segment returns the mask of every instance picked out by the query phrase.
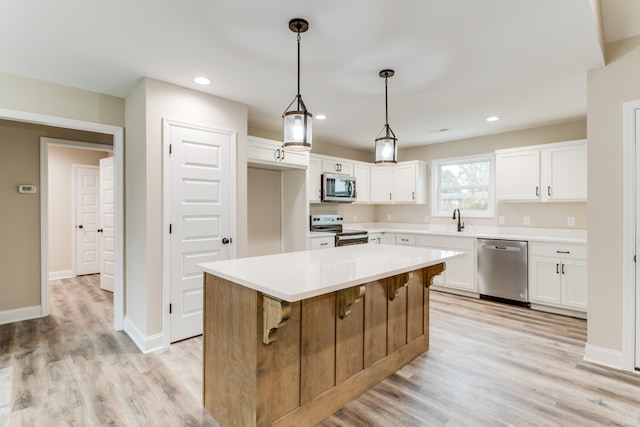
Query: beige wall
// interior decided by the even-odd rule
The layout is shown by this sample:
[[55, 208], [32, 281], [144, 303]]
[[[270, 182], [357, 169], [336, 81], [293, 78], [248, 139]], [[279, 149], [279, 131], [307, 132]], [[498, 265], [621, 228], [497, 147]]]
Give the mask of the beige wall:
[[[44, 137], [105, 143], [111, 142], [111, 136], [61, 129], [52, 127], [0, 120], [0, 187], [0, 236], [0, 296], [0, 311], [29, 307], [40, 305], [40, 276], [41, 272], [40, 245], [40, 138]], [[24, 195], [17, 192], [18, 184], [37, 184], [39, 193], [33, 195]]]
[[[448, 218], [431, 218], [430, 188], [431, 178], [431, 160], [488, 153], [501, 149], [581, 139], [586, 138], [586, 120], [580, 120], [573, 122], [529, 129], [423, 146], [401, 150], [398, 157], [404, 160], [424, 160], [428, 163], [427, 184], [428, 202], [424, 205], [377, 205], [376, 210], [376, 222], [427, 223], [425, 216], [433, 224], [448, 224], [454, 221]], [[531, 226], [543, 228], [567, 228], [567, 216], [573, 216], [576, 220], [576, 228], [587, 228], [587, 203], [501, 203], [496, 205], [496, 217], [491, 219], [463, 218], [467, 225], [474, 226], [498, 225], [497, 216], [505, 216], [505, 227], [523, 227], [523, 216], [531, 216]]]
[[282, 215], [281, 202], [281, 183], [282, 175], [280, 171], [254, 168], [248, 168], [248, 256], [255, 256], [280, 253], [282, 246], [282, 237], [281, 219]]
[[13, 75], [0, 72], [0, 108], [47, 115], [116, 126], [124, 126], [124, 99], [83, 90]]
[[127, 185], [125, 200], [126, 240], [126, 301], [125, 316], [147, 337], [162, 332], [163, 323], [162, 250], [162, 118], [168, 118], [210, 127], [237, 131], [237, 234], [234, 239], [239, 257], [247, 255], [247, 169], [246, 164], [247, 106], [238, 103], [152, 79], [145, 79], [126, 100], [126, 122], [125, 173]]
[[73, 226], [72, 201], [73, 197], [72, 180], [72, 164], [99, 166], [99, 159], [113, 155], [109, 152], [88, 150], [57, 146], [49, 146], [48, 153], [49, 213], [49, 273], [64, 272], [70, 272], [72, 268], [72, 236]]
[[607, 66], [588, 73], [588, 100], [589, 170], [588, 174], [589, 196], [588, 213], [589, 217], [588, 240], [589, 319], [588, 336], [589, 345], [620, 351], [622, 347], [622, 212], [623, 208], [622, 191], [623, 182], [622, 167], [622, 103], [640, 99], [640, 85], [637, 80], [640, 73], [640, 35], [606, 46]]

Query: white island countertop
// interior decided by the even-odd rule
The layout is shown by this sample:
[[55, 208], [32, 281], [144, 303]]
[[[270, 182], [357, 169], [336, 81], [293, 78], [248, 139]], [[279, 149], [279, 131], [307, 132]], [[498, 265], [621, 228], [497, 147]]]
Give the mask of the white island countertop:
[[332, 248], [227, 260], [200, 264], [205, 273], [211, 274], [285, 301], [294, 302], [328, 293], [437, 264], [462, 255], [462, 252], [442, 250], [421, 247], [363, 244]]

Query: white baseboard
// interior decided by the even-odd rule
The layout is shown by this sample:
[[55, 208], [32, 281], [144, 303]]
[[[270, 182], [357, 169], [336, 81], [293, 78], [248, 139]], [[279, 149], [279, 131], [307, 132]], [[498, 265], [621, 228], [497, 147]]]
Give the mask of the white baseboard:
[[585, 351], [584, 360], [590, 362], [613, 368], [621, 370], [624, 370], [624, 361], [623, 352], [588, 344], [585, 347]]
[[163, 349], [164, 348], [163, 341], [163, 334], [161, 333], [149, 336], [145, 336], [129, 317], [125, 316], [124, 323], [124, 329], [125, 331], [144, 354]]
[[49, 280], [53, 280], [69, 278], [73, 277], [73, 273], [72, 270], [65, 270], [63, 271], [49, 272]]
[[0, 324], [12, 323], [14, 322], [42, 317], [42, 308], [41, 304], [36, 306], [26, 307], [2, 311], [0, 311]]

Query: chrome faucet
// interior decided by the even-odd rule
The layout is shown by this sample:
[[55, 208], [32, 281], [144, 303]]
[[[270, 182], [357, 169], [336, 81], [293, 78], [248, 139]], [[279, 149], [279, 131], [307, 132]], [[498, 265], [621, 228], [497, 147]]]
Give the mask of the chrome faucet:
[[[456, 217], [458, 221], [457, 226], [457, 231], [460, 232], [464, 229], [464, 222], [461, 223], [461, 214], [459, 209], [457, 208], [453, 210], [453, 215], [452, 219], [456, 219]], [[456, 211], [457, 213], [457, 218], [456, 215]]]

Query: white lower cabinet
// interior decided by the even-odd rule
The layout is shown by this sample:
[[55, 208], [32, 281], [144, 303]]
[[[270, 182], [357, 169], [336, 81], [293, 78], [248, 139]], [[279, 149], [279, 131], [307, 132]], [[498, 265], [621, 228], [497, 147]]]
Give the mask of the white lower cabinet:
[[371, 244], [378, 244], [382, 243], [382, 238], [383, 234], [381, 233], [368, 233], [368, 243]]
[[384, 244], [395, 245], [396, 243], [396, 234], [392, 233], [388, 233], [386, 232], [382, 235], [381, 239], [381, 243]]
[[313, 250], [318, 249], [331, 248], [335, 246], [335, 236], [331, 235], [332, 236], [320, 237], [310, 237], [308, 240], [308, 249]]
[[477, 293], [476, 270], [476, 239], [465, 237], [431, 236], [420, 236], [418, 239], [418, 246], [438, 249], [453, 250], [464, 253], [463, 256], [446, 261], [446, 269], [442, 274], [435, 277], [433, 284], [437, 286], [474, 293]]
[[529, 298], [531, 303], [568, 310], [587, 312], [587, 261], [586, 246], [575, 244], [560, 244], [529, 242]]

